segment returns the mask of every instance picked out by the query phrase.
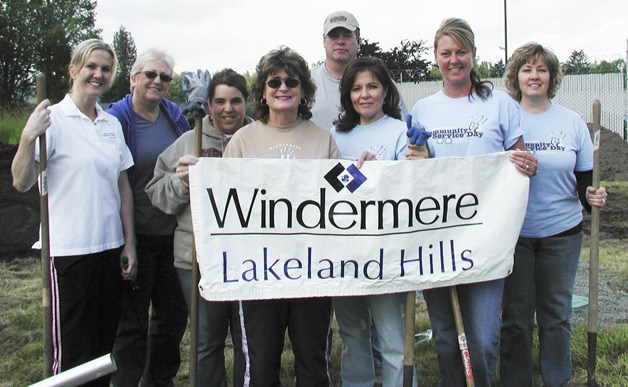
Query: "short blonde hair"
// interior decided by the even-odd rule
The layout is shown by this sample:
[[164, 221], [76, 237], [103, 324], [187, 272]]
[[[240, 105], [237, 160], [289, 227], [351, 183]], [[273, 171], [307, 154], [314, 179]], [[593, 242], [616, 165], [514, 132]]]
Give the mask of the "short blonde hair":
[[[112, 58], [112, 66], [111, 70], [112, 74], [109, 86], [113, 85], [117, 74], [117, 58], [115, 52], [109, 44], [94, 38], [83, 41], [76, 46], [72, 52], [70, 63], [70, 66], [80, 70], [85, 64], [90, 54], [95, 50], [103, 50], [110, 54]], [[73, 80], [71, 78], [70, 83], [70, 89], [72, 86]]]

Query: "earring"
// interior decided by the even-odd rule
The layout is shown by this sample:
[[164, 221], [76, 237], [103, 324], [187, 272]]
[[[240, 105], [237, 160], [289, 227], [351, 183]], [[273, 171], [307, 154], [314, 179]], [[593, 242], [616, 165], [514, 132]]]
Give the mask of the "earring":
[[262, 98], [260, 101], [260, 105], [264, 107], [267, 106], [267, 102], [265, 98]]
[[302, 98], [300, 102], [301, 107], [302, 106], [305, 106], [307, 104], [307, 100], [304, 98]]

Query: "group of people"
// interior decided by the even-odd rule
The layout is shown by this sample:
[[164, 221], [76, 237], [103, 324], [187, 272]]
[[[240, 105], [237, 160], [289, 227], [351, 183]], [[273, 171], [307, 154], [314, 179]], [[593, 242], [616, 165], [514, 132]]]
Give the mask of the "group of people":
[[[559, 61], [551, 50], [532, 42], [514, 51], [504, 76], [510, 97], [479, 78], [473, 67], [476, 54], [473, 32], [466, 21], [456, 18], [444, 19], [434, 38], [434, 58], [444, 79], [441, 91], [414, 104], [410, 115], [382, 60], [358, 56], [360, 28], [356, 18], [346, 11], [329, 14], [322, 29], [326, 60], [310, 71], [304, 57], [284, 46], [265, 54], [257, 65], [250, 91], [243, 76], [228, 68], [214, 74], [210, 83], [196, 77], [208, 116], [203, 119], [201, 153], [203, 157], [355, 160], [358, 166], [374, 160], [418, 160], [430, 157], [471, 156], [510, 150], [513, 167], [530, 179], [530, 194], [523, 228], [516, 246], [512, 274], [503, 279], [457, 286], [476, 386], [491, 386], [499, 354], [501, 384], [532, 386], [532, 334], [536, 314], [540, 348], [540, 372], [545, 386], [561, 386], [571, 378], [570, 341], [571, 299], [582, 239], [582, 208], [604, 207], [607, 197], [606, 189], [592, 187], [592, 143], [586, 126], [578, 115], [551, 102], [561, 80]], [[72, 81], [67, 97], [54, 106], [46, 99], [35, 108], [23, 131], [12, 167], [15, 188], [25, 192], [37, 182], [39, 160], [38, 137], [46, 133], [47, 144], [54, 349], [53, 372], [58, 373], [112, 351], [119, 367], [110, 381], [117, 386], [171, 386], [180, 364], [179, 346], [186, 327], [192, 292], [199, 292], [192, 280], [193, 235], [189, 191], [189, 166], [195, 164], [194, 135], [181, 108], [164, 98], [172, 82], [174, 60], [162, 50], [151, 49], [138, 56], [130, 75], [130, 94], [104, 111], [96, 102], [116, 76], [116, 56], [108, 44], [92, 39], [80, 43], [73, 52], [69, 70]], [[230, 331], [233, 344], [233, 385], [278, 386], [286, 330], [294, 351], [296, 381], [298, 386], [327, 386], [332, 317], [335, 313], [342, 341], [341, 376], [343, 386], [373, 386], [380, 366], [383, 386], [400, 386], [403, 379], [404, 293], [369, 296], [300, 298], [219, 302], [199, 299], [197, 385], [226, 386], [225, 341]], [[441, 386], [461, 386], [465, 379], [448, 287], [424, 290], [437, 353]], [[444, 142], [429, 140], [430, 133], [469, 127], [473, 118], [481, 135]], [[109, 386], [109, 377], [101, 377], [90, 385]], [[252, 102], [254, 119], [245, 115], [248, 102]], [[419, 385], [415, 371], [412, 385]]]

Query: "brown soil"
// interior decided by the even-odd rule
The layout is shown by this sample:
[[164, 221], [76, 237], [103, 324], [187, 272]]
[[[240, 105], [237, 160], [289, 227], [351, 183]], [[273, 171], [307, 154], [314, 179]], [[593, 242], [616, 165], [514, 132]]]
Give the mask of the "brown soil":
[[[0, 259], [4, 260], [22, 256], [32, 256], [31, 246], [37, 239], [39, 219], [39, 203], [38, 190], [34, 186], [30, 191], [20, 194], [13, 188], [10, 170], [11, 163], [17, 148], [11, 145], [0, 144]], [[620, 136], [603, 128], [601, 142], [601, 179], [608, 181], [628, 181], [628, 143], [624, 142]], [[601, 231], [601, 239], [620, 239], [628, 235], [627, 225], [623, 220], [628, 219], [628, 205], [614, 205], [613, 193], [610, 192], [609, 205], [603, 209]]]

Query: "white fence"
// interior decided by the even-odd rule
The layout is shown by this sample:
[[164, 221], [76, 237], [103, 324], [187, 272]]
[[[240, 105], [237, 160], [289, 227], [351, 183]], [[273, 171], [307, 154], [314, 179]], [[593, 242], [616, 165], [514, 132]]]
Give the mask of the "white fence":
[[[553, 101], [580, 114], [585, 122], [592, 123], [592, 104], [595, 99], [599, 99], [601, 103], [601, 126], [619, 134], [624, 140], [628, 140], [626, 136], [626, 118], [628, 114], [628, 96], [624, 86], [624, 73], [614, 73], [612, 74], [602, 74], [568, 75], [564, 76], [558, 92]], [[442, 81], [423, 81], [419, 83], [398, 83], [399, 90], [409, 109], [420, 99], [428, 96], [441, 89]], [[497, 89], [506, 91], [502, 79], [498, 78], [489, 79]]]

